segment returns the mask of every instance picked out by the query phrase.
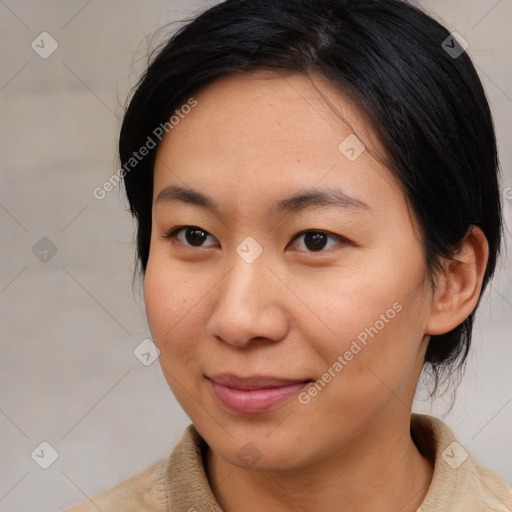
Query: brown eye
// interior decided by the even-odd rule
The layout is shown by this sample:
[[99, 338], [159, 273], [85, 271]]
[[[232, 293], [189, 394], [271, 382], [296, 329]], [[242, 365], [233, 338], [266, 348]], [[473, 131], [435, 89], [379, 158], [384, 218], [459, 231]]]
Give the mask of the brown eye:
[[313, 251], [322, 250], [328, 242], [328, 237], [325, 233], [317, 232], [309, 232], [304, 235], [304, 244], [308, 249]]
[[186, 241], [191, 245], [196, 246], [200, 246], [204, 243], [208, 236], [206, 232], [200, 229], [192, 228], [186, 228], [184, 232], [184, 236]]
[[[208, 247], [202, 244], [210, 238], [215, 240], [213, 236], [203, 229], [196, 226], [183, 226], [178, 228], [174, 229], [169, 233], [164, 236], [164, 238], [169, 239], [176, 239], [182, 244], [186, 246], [197, 247]], [[217, 243], [212, 245], [218, 245]]]
[[[336, 243], [344, 242], [343, 238], [325, 231], [315, 231], [311, 230], [300, 233], [293, 240], [298, 240], [303, 239], [297, 250], [312, 252], [321, 252], [336, 245]], [[329, 240], [334, 240], [334, 243], [329, 244]]]

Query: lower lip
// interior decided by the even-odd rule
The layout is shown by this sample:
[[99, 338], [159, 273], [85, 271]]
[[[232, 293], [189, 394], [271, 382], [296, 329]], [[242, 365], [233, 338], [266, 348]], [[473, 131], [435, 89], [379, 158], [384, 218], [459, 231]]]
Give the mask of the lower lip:
[[305, 382], [280, 387], [250, 390], [237, 389], [224, 386], [210, 380], [210, 382], [213, 392], [219, 401], [224, 407], [233, 412], [239, 414], [259, 414], [267, 412], [277, 408], [299, 393], [302, 388], [309, 383]]

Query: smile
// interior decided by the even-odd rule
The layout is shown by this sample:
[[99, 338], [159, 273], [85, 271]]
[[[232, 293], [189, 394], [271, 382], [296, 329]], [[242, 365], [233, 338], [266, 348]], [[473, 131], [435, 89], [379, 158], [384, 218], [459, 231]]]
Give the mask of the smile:
[[276, 409], [298, 394], [302, 388], [312, 381], [308, 380], [289, 380], [270, 377], [256, 377], [242, 378], [229, 374], [223, 374], [208, 378], [213, 393], [222, 406], [232, 412], [239, 414], [261, 414]]

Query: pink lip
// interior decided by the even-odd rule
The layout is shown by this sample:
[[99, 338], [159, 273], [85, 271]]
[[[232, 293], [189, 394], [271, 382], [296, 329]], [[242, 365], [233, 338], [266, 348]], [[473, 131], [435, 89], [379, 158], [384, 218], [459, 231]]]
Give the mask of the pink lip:
[[269, 377], [257, 377], [241, 378], [230, 374], [214, 375], [209, 378], [213, 393], [222, 405], [230, 411], [240, 414], [260, 414], [277, 408], [299, 392], [309, 381], [292, 380]]

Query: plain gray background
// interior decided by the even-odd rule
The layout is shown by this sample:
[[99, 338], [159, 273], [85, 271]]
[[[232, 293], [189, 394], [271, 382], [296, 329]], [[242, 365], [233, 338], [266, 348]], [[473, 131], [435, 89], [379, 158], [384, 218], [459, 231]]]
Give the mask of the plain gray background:
[[[1, 244], [0, 303], [2, 335], [0, 365], [0, 511], [56, 511], [109, 487], [168, 454], [189, 422], [169, 390], [157, 362], [146, 368], [132, 352], [150, 334], [145, 319], [142, 295], [131, 283], [134, 260], [133, 225], [118, 187], [99, 202], [91, 193], [117, 170], [116, 144], [124, 100], [146, 62], [147, 36], [168, 22], [193, 16], [209, 5], [204, 1], [165, 0], [137, 1], [22, 1], [0, 0], [0, 124], [0, 216]], [[494, 110], [503, 170], [503, 197], [507, 239], [497, 275], [480, 308], [475, 327], [473, 348], [454, 408], [448, 413], [449, 395], [433, 403], [417, 400], [415, 410], [441, 416], [456, 432], [458, 439], [481, 464], [497, 472], [511, 485], [512, 361], [512, 298], [509, 230], [512, 214], [512, 150], [509, 141], [512, 134], [512, 75], [510, 64], [512, 0], [425, 0], [419, 4], [466, 39]], [[44, 49], [39, 34], [47, 31], [59, 46], [53, 54], [44, 60], [30, 45], [39, 41], [39, 53], [51, 49], [51, 40], [44, 36]], [[47, 470], [35, 463], [51, 456], [52, 451], [40, 442], [48, 442], [59, 456]]]

